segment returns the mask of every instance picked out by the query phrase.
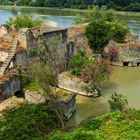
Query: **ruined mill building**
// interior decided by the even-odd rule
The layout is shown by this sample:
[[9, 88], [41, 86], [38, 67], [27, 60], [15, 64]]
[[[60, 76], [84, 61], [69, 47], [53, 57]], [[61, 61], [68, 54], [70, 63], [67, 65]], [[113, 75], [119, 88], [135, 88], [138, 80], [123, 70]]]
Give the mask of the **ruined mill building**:
[[37, 27], [30, 29], [22, 29], [17, 31], [16, 29], [9, 27], [6, 25], [1, 25], [0, 28], [0, 96], [3, 97], [7, 97], [15, 95], [16, 93], [20, 91], [20, 82], [18, 77], [17, 68], [18, 67], [26, 68], [28, 65], [28, 50], [35, 47], [39, 45], [43, 47], [45, 47], [46, 44], [52, 37], [57, 36], [59, 37], [59, 41], [64, 45], [57, 45], [56, 48], [56, 52], [61, 55], [57, 55], [57, 59], [58, 63], [62, 63], [63, 66], [61, 70], [62, 71], [66, 69], [69, 59], [74, 52], [81, 47], [86, 47], [88, 46], [88, 42], [86, 37], [85, 36], [85, 27], [84, 25], [80, 26], [76, 26], [66, 29], [61, 29], [42, 27]]
[[[7, 97], [11, 96], [16, 95], [16, 93], [20, 91], [20, 82], [18, 77], [17, 68], [18, 67], [26, 68], [28, 65], [28, 50], [33, 48], [39, 45], [40, 46], [44, 47], [49, 46], [49, 40], [55, 36], [59, 37], [59, 43], [62, 45], [56, 45], [55, 48], [57, 54], [55, 58], [55, 54], [53, 59], [56, 59], [58, 63], [62, 65], [61, 70], [62, 71], [66, 70], [69, 60], [73, 53], [82, 48], [86, 49], [86, 51], [89, 55], [92, 52], [88, 44], [88, 42], [87, 38], [85, 34], [85, 30], [86, 24], [82, 25], [79, 25], [64, 29], [60, 29], [44, 27], [35, 27], [31, 29], [24, 29], [16, 30], [16, 29], [12, 27], [8, 27], [7, 25], [1, 25], [0, 28], [0, 97]], [[136, 66], [140, 64], [140, 42], [138, 41], [137, 40], [137, 36], [129, 36], [127, 41], [123, 44], [116, 44], [119, 48], [119, 54], [118, 61], [114, 63], [116, 64], [114, 65], [121, 66], [127, 65], [130, 66]], [[107, 52], [107, 47], [106, 50]]]

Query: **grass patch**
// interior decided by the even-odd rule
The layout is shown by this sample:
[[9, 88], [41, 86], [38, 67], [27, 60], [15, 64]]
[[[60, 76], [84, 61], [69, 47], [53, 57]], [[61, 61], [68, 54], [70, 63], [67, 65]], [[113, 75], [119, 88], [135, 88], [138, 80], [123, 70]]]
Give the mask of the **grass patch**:
[[51, 110], [49, 106], [46, 104], [42, 104], [38, 105], [23, 105], [18, 108], [4, 112], [3, 111], [3, 116], [4, 117], [0, 118], [0, 139], [3, 140], [45, 140], [47, 139], [47, 135], [52, 129], [57, 128], [57, 121], [54, 114]]
[[40, 87], [37, 83], [38, 82], [32, 81], [28, 83], [29, 84], [25, 86], [25, 89], [31, 91], [37, 91], [41, 88]]

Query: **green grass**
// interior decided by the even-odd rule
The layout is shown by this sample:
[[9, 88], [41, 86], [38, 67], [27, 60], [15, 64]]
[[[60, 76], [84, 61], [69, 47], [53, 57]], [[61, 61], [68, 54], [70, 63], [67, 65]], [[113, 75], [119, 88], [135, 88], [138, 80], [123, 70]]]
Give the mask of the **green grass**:
[[0, 118], [0, 140], [47, 140], [47, 135], [52, 129], [57, 128], [57, 121], [54, 114], [51, 110], [49, 106], [46, 104], [42, 104], [38, 105], [23, 105], [16, 109], [7, 111], [8, 112], [3, 112], [3, 117]]
[[40, 87], [37, 83], [38, 82], [32, 81], [27, 85], [26, 84], [25, 89], [31, 91], [37, 91], [41, 88]]

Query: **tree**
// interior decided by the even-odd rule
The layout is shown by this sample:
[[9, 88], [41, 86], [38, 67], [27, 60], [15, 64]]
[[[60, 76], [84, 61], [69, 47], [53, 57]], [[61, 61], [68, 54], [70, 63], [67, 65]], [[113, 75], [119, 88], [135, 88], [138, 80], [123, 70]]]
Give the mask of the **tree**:
[[54, 110], [62, 125], [62, 128], [65, 129], [65, 124], [63, 120], [61, 108], [60, 109], [59, 97], [57, 97], [56, 92], [56, 88], [58, 84], [57, 85], [58, 75], [59, 73], [63, 67], [64, 63], [59, 61], [60, 58], [64, 60], [65, 60], [62, 55], [58, 53], [62, 53], [62, 42], [60, 36], [56, 36], [58, 35], [54, 36], [48, 40], [44, 42], [43, 42], [42, 46], [41, 44], [37, 46], [34, 48], [30, 49], [29, 55], [30, 55], [32, 77], [34, 77], [37, 82], [39, 86], [44, 91], [43, 94], [50, 102], [54, 109]]
[[83, 67], [84, 67], [89, 63], [91, 63], [88, 57], [86, 57], [83, 51], [79, 51], [81, 52], [78, 52], [72, 56], [71, 60], [70, 58], [69, 67], [68, 65], [69, 69], [73, 75], [80, 76], [80, 72]]
[[94, 20], [87, 26], [86, 31], [86, 35], [88, 39], [88, 41], [91, 47], [96, 53], [102, 53], [104, 51], [104, 47], [109, 41], [111, 37], [110, 34], [110, 26], [106, 23], [107, 22], [101, 19], [97, 19], [99, 20]]
[[76, 15], [77, 16], [74, 16], [73, 20], [75, 24], [88, 23], [89, 23], [94, 20], [102, 19], [103, 20], [107, 21], [111, 22], [109, 21], [114, 21], [116, 16], [114, 10], [110, 9], [106, 9], [108, 8], [104, 6], [101, 7], [97, 6], [93, 6], [85, 10], [81, 13]]
[[62, 125], [62, 128], [65, 129], [65, 126], [62, 116], [61, 108], [60, 107], [58, 98], [56, 94], [56, 88], [55, 88], [57, 85], [57, 81], [58, 73], [51, 67], [47, 65], [45, 65], [41, 62], [37, 62], [32, 65], [32, 73], [40, 87], [43, 89], [43, 95], [48, 99], [49, 99], [50, 102], [53, 107], [54, 110]]
[[111, 68], [108, 62], [104, 60], [99, 60], [101, 61], [96, 61], [96, 62], [91, 64], [87, 64], [84, 68], [81, 69], [81, 80], [82, 78], [84, 82], [88, 83], [89, 87], [88, 89], [93, 92], [96, 89], [100, 94], [101, 92], [101, 82], [109, 78], [109, 77], [111, 73]]
[[121, 94], [114, 93], [111, 97], [112, 98], [108, 100], [110, 107], [111, 111], [117, 111], [115, 110], [122, 111], [120, 112], [126, 111], [128, 103], [126, 96], [124, 96]]
[[127, 6], [129, 7], [126, 7], [126, 10], [131, 11], [135, 11], [140, 12], [140, 3], [136, 2], [132, 3], [129, 3], [131, 4]]
[[127, 34], [128, 32], [129, 34], [129, 28], [122, 22], [114, 21], [116, 22], [110, 22], [109, 24], [111, 28], [110, 29], [111, 38], [115, 41], [119, 43], [123, 43]]

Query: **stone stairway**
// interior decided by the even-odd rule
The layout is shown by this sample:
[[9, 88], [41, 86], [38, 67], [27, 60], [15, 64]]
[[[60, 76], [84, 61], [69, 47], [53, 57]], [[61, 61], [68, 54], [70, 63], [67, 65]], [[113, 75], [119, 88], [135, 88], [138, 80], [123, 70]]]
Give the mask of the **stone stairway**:
[[15, 39], [13, 39], [12, 46], [9, 52], [8, 56], [0, 68], [0, 75], [2, 76], [5, 72], [9, 66], [12, 60], [15, 55], [17, 47], [18, 41]]

